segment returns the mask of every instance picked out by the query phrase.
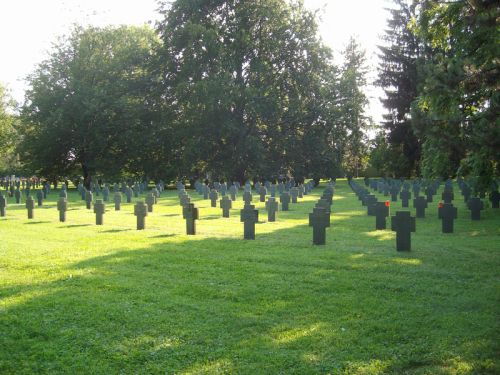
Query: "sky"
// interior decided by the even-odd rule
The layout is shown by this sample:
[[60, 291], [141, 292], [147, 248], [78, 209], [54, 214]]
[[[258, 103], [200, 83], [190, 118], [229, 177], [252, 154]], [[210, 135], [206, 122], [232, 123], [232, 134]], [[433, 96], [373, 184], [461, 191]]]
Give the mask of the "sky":
[[[10, 1], [0, 0], [0, 45], [2, 49], [2, 56], [0, 60], [0, 82], [8, 88], [13, 98], [22, 103], [26, 86], [23, 79], [34, 70], [35, 66], [45, 58], [53, 43], [57, 41], [58, 36], [67, 34], [74, 24], [99, 26], [129, 24], [141, 25], [148, 22], [154, 24], [159, 18], [157, 0], [22, 0]], [[389, 5], [389, 0], [303, 0], [307, 9], [320, 9], [320, 33], [324, 43], [333, 49], [337, 63], [341, 62], [340, 54], [351, 36], [355, 36], [366, 51], [367, 64], [370, 69], [369, 84], [376, 78], [377, 56], [377, 45], [386, 25], [387, 12], [383, 9]], [[378, 98], [382, 95], [381, 90], [370, 85], [366, 92], [370, 101], [367, 112], [377, 124], [381, 119], [383, 109]]]

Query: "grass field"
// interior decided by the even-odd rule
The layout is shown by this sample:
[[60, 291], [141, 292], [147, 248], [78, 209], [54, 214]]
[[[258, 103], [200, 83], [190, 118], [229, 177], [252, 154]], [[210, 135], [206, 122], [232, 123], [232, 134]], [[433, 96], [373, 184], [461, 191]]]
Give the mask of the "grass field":
[[[330, 374], [499, 374], [500, 262], [500, 211], [487, 208], [482, 213], [482, 221], [472, 221], [455, 186], [458, 215], [454, 234], [442, 234], [435, 202], [426, 210], [426, 219], [417, 219], [417, 232], [412, 235], [412, 253], [397, 253], [393, 231], [375, 231], [375, 218], [368, 215], [344, 180], [337, 182], [326, 246], [312, 246], [312, 228], [308, 228], [308, 214], [323, 188], [317, 188], [287, 212], [280, 212], [276, 223], [267, 223], [263, 203], [255, 203], [261, 212], [255, 241], [244, 241], [238, 210], [242, 207], [241, 192], [228, 220], [221, 218], [221, 208], [212, 208], [194, 192], [190, 192], [200, 210], [196, 236], [186, 236], [176, 192], [165, 192], [146, 220], [146, 231], [136, 231], [132, 204], [124, 204], [118, 213], [110, 202], [101, 227], [95, 226], [95, 217], [71, 191], [67, 223], [59, 223], [55, 203], [58, 192], [53, 192], [43, 208], [36, 208], [35, 220], [27, 220], [26, 209], [9, 198], [7, 218], [0, 218], [0, 373], [141, 374], [151, 373]], [[400, 201], [391, 205], [392, 214], [401, 205]]]

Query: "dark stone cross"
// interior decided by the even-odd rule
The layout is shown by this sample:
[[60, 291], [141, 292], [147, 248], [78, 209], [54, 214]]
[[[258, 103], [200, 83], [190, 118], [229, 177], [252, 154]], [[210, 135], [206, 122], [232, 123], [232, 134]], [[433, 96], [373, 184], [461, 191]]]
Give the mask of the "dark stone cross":
[[319, 199], [315, 206], [315, 207], [319, 207], [324, 209], [327, 214], [330, 215], [331, 211], [331, 204], [328, 200], [328, 199], [322, 197], [322, 198]]
[[231, 217], [230, 216], [230, 210], [232, 207], [232, 200], [226, 195], [224, 195], [222, 199], [220, 201], [220, 206], [222, 209], [222, 217], [227, 218]]
[[232, 185], [229, 189], [229, 193], [232, 201], [235, 201], [236, 199], [237, 193], [237, 189], [235, 185]]
[[19, 204], [20, 203], [21, 193], [19, 189], [16, 189], [14, 194], [15, 198], [16, 204]]
[[254, 205], [249, 204], [244, 206], [244, 207], [240, 212], [240, 222], [244, 222], [244, 239], [255, 239], [255, 225], [258, 221], [258, 210], [256, 210]]
[[370, 216], [374, 216], [375, 214], [375, 209], [377, 201], [377, 198], [373, 195], [369, 195], [365, 200], [367, 208], [367, 215]]
[[396, 247], [397, 251], [411, 251], [411, 232], [416, 232], [416, 224], [415, 217], [410, 217], [410, 212], [406, 211], [397, 211], [395, 216], [391, 216], [391, 227], [392, 231], [396, 231]]
[[122, 195], [119, 191], [115, 192], [114, 197], [115, 211], [120, 211], [121, 207], [122, 197]]
[[298, 187], [298, 196], [299, 198], [303, 198], [304, 193], [305, 191], [303, 183], [302, 185], [301, 183]]
[[43, 195], [43, 191], [41, 190], [37, 190], [36, 194], [37, 202], [38, 206], [42, 206], [43, 204], [43, 199], [44, 199]]
[[204, 184], [202, 187], [203, 199], [209, 199], [210, 188], [206, 185]]
[[382, 230], [386, 229], [386, 219], [389, 215], [389, 203], [388, 201], [386, 202], [377, 202], [376, 201], [374, 210], [376, 219], [376, 230]]
[[288, 211], [289, 209], [290, 198], [290, 194], [287, 192], [283, 192], [280, 196], [280, 201], [282, 205], [282, 211]]
[[442, 222], [442, 233], [454, 233], [454, 220], [457, 219], [457, 208], [450, 203], [443, 203], [445, 204], [440, 203], [438, 207], [438, 217]]
[[196, 222], [199, 218], [199, 209], [195, 207], [194, 203], [190, 203], [183, 207], [183, 217], [186, 221], [186, 234], [189, 235], [195, 235], [196, 233]]
[[180, 196], [180, 206], [184, 207], [185, 206], [190, 203], [190, 197], [187, 193], [185, 194]]
[[103, 200], [101, 199], [97, 199], [94, 205], [94, 212], [96, 215], [96, 225], [103, 225], [103, 216], [106, 210], [105, 209], [105, 204]]
[[63, 197], [67, 199], [68, 198], [67, 191], [65, 189], [61, 189], [59, 195], [59, 197]]
[[425, 210], [428, 206], [427, 200], [425, 197], [421, 196], [417, 196], [413, 201], [413, 205], [416, 210], [416, 217], [419, 218], [425, 218]]
[[452, 203], [453, 199], [454, 199], [454, 195], [453, 191], [449, 189], [445, 189], [443, 193], [442, 194], [442, 198], [445, 204], [446, 203]]
[[434, 191], [431, 187], [427, 187], [425, 191], [427, 202], [429, 203], [433, 202], [433, 199]]
[[131, 188], [127, 186], [125, 194], [126, 196], [126, 201], [127, 203], [131, 203], [132, 201], [133, 192]]
[[276, 220], [276, 212], [278, 212], [279, 208], [279, 204], [274, 197], [269, 197], [267, 202], [266, 203], [266, 209], [268, 213], [268, 222], [275, 222]]
[[496, 190], [495, 190], [490, 193], [489, 198], [492, 204], [492, 208], [499, 208], [500, 197], [500, 193]]
[[85, 196], [86, 207], [87, 209], [91, 209], [92, 207], [93, 195], [91, 191], [89, 190], [90, 191], [86, 191]]
[[6, 213], [7, 201], [6, 197], [2, 194], [0, 192], [0, 217], [5, 217]]
[[67, 203], [67, 199], [63, 197], [60, 197], [57, 203], [57, 208], [59, 212], [59, 218], [60, 222], [64, 222], [66, 221]]
[[298, 188], [296, 187], [294, 187], [290, 189], [291, 201], [293, 203], [297, 203], [298, 193]]
[[476, 197], [472, 198], [470, 198], [467, 203], [468, 208], [471, 212], [471, 220], [480, 220], [481, 216], [481, 212], [484, 208], [484, 204], [480, 198]]
[[400, 196], [402, 204], [402, 207], [407, 208], [409, 207], [409, 199], [411, 199], [411, 193], [410, 191], [405, 189], [401, 191]]
[[464, 184], [462, 191], [463, 196], [464, 198], [464, 202], [467, 203], [470, 198], [471, 193], [471, 189], [468, 185]]
[[393, 202], [397, 202], [397, 199], [400, 188], [398, 187], [394, 185], [395, 186], [392, 186], [390, 191], [391, 195], [391, 201]]
[[147, 196], [146, 197], [146, 201], [145, 201], [147, 205], [148, 212], [153, 212], [153, 206], [155, 203], [155, 197], [153, 193], [154, 192], [149, 192]]
[[312, 213], [309, 214], [309, 226], [313, 226], [313, 245], [325, 245], [326, 241], [326, 228], [330, 226], [330, 215], [326, 212], [324, 208], [320, 207], [315, 207]]
[[26, 200], [26, 204], [27, 212], [28, 219], [33, 219], [34, 217], [34, 212], [35, 204], [34, 199], [30, 196], [28, 196]]
[[146, 204], [142, 201], [138, 201], [134, 206], [134, 214], [137, 218], [137, 230], [144, 230], [145, 228], [145, 219], [148, 214], [148, 208]]
[[252, 198], [252, 193], [249, 191], [245, 191], [243, 194], [243, 200], [245, 203], [245, 205], [249, 205], [252, 201], [253, 197]]
[[217, 202], [219, 195], [217, 191], [218, 190], [212, 189], [210, 192], [209, 197], [211, 201], [211, 207], [217, 207]]
[[260, 202], [265, 202], [265, 198], [267, 194], [267, 190], [265, 186], [262, 186], [259, 188]]
[[103, 190], [103, 198], [104, 202], [108, 202], [109, 201], [109, 197], [110, 191], [108, 186], [105, 186]]

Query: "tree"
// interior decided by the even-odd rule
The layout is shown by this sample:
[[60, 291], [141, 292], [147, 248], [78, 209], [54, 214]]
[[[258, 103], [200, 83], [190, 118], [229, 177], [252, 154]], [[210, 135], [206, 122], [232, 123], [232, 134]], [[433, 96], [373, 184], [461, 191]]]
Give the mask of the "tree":
[[156, 139], [152, 123], [159, 112], [154, 110], [155, 98], [152, 91], [154, 79], [146, 69], [152, 58], [157, 39], [153, 31], [147, 27], [123, 27], [116, 28], [77, 28], [67, 37], [62, 39], [54, 48], [49, 58], [40, 64], [28, 80], [30, 85], [22, 111], [23, 124], [22, 131], [22, 141], [19, 148], [22, 160], [35, 172], [54, 179], [60, 176], [73, 174], [81, 169], [86, 187], [90, 185], [91, 178], [97, 174], [113, 177], [126, 172], [138, 172], [137, 164], [146, 164], [156, 157], [152, 141]]
[[286, 2], [282, 0], [248, 1], [177, 0], [171, 4], [163, 4], [164, 19], [157, 28], [163, 42], [160, 52], [164, 84], [163, 98], [176, 112], [175, 138], [179, 140], [176, 153], [180, 155], [180, 173], [188, 175], [211, 173], [213, 177], [242, 180], [252, 177], [273, 178], [278, 173], [292, 172], [297, 176], [303, 176], [315, 166], [320, 173], [329, 173], [336, 162], [331, 147], [336, 138], [332, 119], [334, 102], [328, 96], [334, 91], [331, 80], [334, 76], [334, 68], [331, 64], [331, 52], [319, 42], [315, 14], [305, 10], [300, 2]]
[[368, 102], [366, 95], [363, 91], [366, 85], [366, 77], [367, 71], [365, 53], [355, 39], [351, 37], [343, 53], [344, 62], [341, 70], [339, 82], [339, 96], [338, 104], [340, 107], [340, 122], [345, 132], [344, 167], [348, 174], [358, 176], [359, 171], [362, 167], [362, 161], [367, 152], [366, 145], [365, 133], [368, 123], [368, 119], [365, 114], [365, 108]]
[[15, 173], [18, 166], [17, 160], [17, 156], [15, 152], [15, 147], [18, 141], [18, 136], [16, 128], [17, 119], [13, 112], [15, 105], [13, 101], [9, 96], [5, 87], [0, 84], [0, 172], [5, 173]]
[[389, 9], [391, 16], [387, 23], [385, 34], [382, 38], [384, 45], [379, 46], [380, 54], [379, 78], [376, 83], [384, 89], [385, 97], [380, 100], [388, 112], [383, 116], [384, 120], [383, 125], [387, 139], [388, 147], [391, 151], [392, 157], [400, 153], [397, 158], [400, 162], [394, 165], [394, 169], [390, 172], [399, 177], [420, 175], [420, 161], [421, 147], [420, 140], [415, 133], [415, 129], [419, 126], [416, 122], [417, 118], [412, 118], [412, 108], [418, 96], [418, 87], [422, 79], [421, 69], [424, 59], [421, 43], [415, 34], [410, 30], [409, 25], [416, 16], [416, 2], [412, 0], [394, 0], [394, 8]]
[[419, 5], [419, 14], [413, 27], [413, 32], [427, 45], [436, 51], [426, 65], [426, 78], [419, 95], [419, 108], [430, 118], [430, 124], [424, 132], [423, 163], [424, 173], [428, 176], [458, 174], [475, 176], [477, 181], [476, 191], [484, 191], [489, 188], [494, 177], [500, 175], [500, 94], [498, 88], [500, 77], [500, 70], [498, 66], [499, 47], [498, 40], [498, 20], [500, 16], [500, 8], [497, 1], [492, 0], [476, 1], [475, 0], [448, 2], [425, 0]]

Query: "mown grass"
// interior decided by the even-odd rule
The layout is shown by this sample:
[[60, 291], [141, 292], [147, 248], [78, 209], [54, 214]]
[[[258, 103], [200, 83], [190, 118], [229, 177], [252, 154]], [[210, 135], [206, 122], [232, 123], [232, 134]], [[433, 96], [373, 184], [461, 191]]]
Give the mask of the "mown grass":
[[[480, 222], [472, 222], [457, 191], [455, 203], [460, 211], [454, 234], [442, 235], [435, 202], [427, 211], [427, 219], [417, 219], [417, 232], [412, 235], [412, 253], [395, 252], [395, 235], [390, 231], [375, 231], [375, 218], [369, 217], [344, 180], [337, 185], [332, 210], [332, 227], [327, 230], [327, 246], [312, 246], [312, 229], [307, 226], [308, 214], [322, 189], [318, 188], [288, 212], [280, 212], [276, 223], [267, 223], [263, 203], [259, 203], [261, 223], [257, 224], [255, 241], [243, 241], [243, 226], [239, 221], [241, 192], [228, 220], [221, 217], [221, 211], [190, 192], [200, 210], [196, 236], [186, 236], [176, 192], [165, 192], [146, 221], [146, 231], [136, 231], [132, 204], [125, 204], [118, 213], [110, 203], [102, 227], [95, 226], [95, 217], [71, 191], [67, 223], [59, 223], [55, 203], [57, 193], [53, 192], [43, 208], [36, 208], [35, 220], [28, 220], [24, 206], [9, 202], [7, 217], [0, 219], [0, 373], [91, 373], [95, 374], [130, 373], [355, 374], [499, 374], [499, 258], [500, 212], [487, 207]], [[400, 207], [400, 202], [391, 205], [392, 211]]]

